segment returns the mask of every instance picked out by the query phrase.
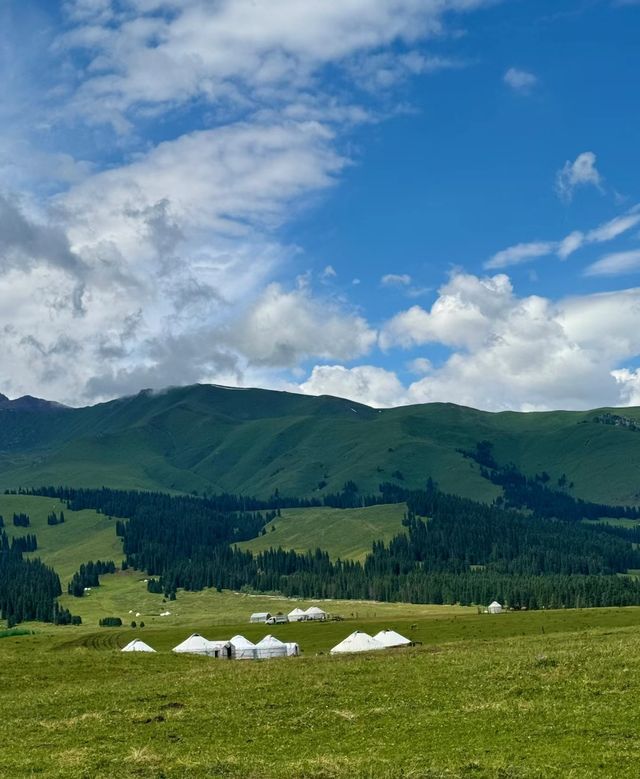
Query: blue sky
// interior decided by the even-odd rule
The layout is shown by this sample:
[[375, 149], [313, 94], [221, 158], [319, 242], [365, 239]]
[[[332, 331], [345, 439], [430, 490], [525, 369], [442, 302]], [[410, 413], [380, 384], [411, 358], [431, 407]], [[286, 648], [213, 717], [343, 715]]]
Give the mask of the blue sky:
[[0, 11], [0, 62], [5, 75], [0, 113], [0, 329], [3, 333], [3, 391], [11, 396], [29, 392], [78, 405], [140, 390], [199, 381], [341, 395], [379, 406], [445, 400], [495, 410], [640, 404], [640, 237], [639, 144], [640, 2], [608, 0], [558, 2], [511, 0], [277, 0], [70, 0], [64, 3], [7, 1]]

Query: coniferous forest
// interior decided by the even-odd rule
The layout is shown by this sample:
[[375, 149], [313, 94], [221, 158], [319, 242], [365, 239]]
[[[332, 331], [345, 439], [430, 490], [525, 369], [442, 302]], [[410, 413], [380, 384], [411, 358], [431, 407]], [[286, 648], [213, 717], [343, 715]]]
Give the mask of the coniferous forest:
[[[234, 542], [256, 537], [280, 509], [300, 502], [274, 494], [268, 501], [229, 495], [202, 498], [122, 491], [45, 488], [33, 492], [65, 500], [70, 509], [93, 508], [115, 518], [116, 532], [123, 538], [124, 564], [152, 575], [148, 588], [174, 598], [178, 587], [196, 591], [209, 587], [278, 592], [290, 596], [442, 603], [485, 604], [496, 598], [512, 608], [545, 608], [640, 604], [640, 582], [621, 574], [640, 567], [640, 528], [615, 527], [604, 523], [581, 523], [579, 519], [611, 514], [616, 507], [602, 507], [576, 500], [559, 486], [555, 490], [543, 479], [529, 480], [522, 478], [514, 480], [522, 486], [517, 500], [512, 492], [490, 505], [442, 493], [430, 479], [423, 490], [407, 490], [393, 484], [381, 484], [378, 496], [361, 496], [356, 485], [348, 482], [341, 493], [329, 496], [330, 505], [349, 507], [377, 502], [406, 502], [405, 531], [387, 543], [377, 542], [364, 562], [332, 561], [324, 550], [301, 554], [276, 548], [254, 555], [234, 548]], [[478, 445], [477, 460], [488, 473], [502, 473], [489, 450]], [[638, 509], [617, 507], [622, 517], [634, 518]]]

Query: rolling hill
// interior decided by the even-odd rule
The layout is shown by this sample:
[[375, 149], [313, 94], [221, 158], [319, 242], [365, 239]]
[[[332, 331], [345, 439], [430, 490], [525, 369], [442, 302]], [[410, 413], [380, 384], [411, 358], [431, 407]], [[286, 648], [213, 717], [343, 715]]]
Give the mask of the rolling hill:
[[207, 493], [226, 491], [267, 497], [277, 488], [283, 495], [318, 496], [338, 491], [347, 480], [355, 481], [362, 492], [374, 492], [383, 480], [417, 488], [431, 475], [444, 490], [475, 499], [491, 500], [499, 489], [481, 477], [479, 467], [459, 452], [484, 439], [492, 442], [498, 462], [514, 462], [523, 473], [533, 475], [544, 470], [555, 480], [565, 473], [575, 496], [606, 503], [635, 504], [640, 500], [640, 408], [604, 409], [584, 412], [492, 413], [441, 403], [377, 410], [351, 401], [327, 396], [315, 397], [257, 389], [240, 390], [208, 385], [197, 385], [158, 392], [144, 391], [138, 395], [84, 408], [71, 408], [29, 399], [0, 402], [0, 489], [57, 484]]

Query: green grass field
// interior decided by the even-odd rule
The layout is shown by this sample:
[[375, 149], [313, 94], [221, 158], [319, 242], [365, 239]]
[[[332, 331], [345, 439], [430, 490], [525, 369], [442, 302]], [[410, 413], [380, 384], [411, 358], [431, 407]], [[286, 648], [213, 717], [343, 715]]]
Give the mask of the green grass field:
[[[337, 658], [308, 649], [301, 658], [245, 663], [175, 655], [167, 651], [175, 628], [157, 632], [105, 630], [91, 633], [82, 628], [43, 629], [36, 635], [9, 636], [0, 640], [0, 714], [3, 724], [3, 747], [0, 751], [0, 775], [10, 777], [101, 777], [291, 779], [483, 778], [530, 779], [637, 776], [640, 757], [640, 609], [608, 609], [564, 612], [423, 617], [420, 631], [432, 640], [413, 649]], [[162, 650], [156, 655], [125, 655], [110, 647], [137, 633]], [[301, 645], [314, 643], [308, 628], [318, 635], [335, 625], [297, 625]], [[338, 623], [337, 627], [346, 635], [354, 623]], [[361, 624], [373, 630], [373, 620]]]
[[379, 539], [387, 542], [404, 530], [401, 523], [406, 509], [405, 503], [373, 506], [359, 509], [344, 510], [328, 508], [284, 509], [282, 515], [266, 526], [266, 535], [237, 545], [254, 553], [278, 546], [300, 552], [320, 548], [328, 552], [334, 558], [362, 560], [370, 553], [373, 542]]
[[[63, 587], [80, 565], [94, 559], [113, 560], [119, 565], [123, 555], [121, 540], [115, 535], [115, 521], [90, 510], [76, 512], [68, 511], [60, 501], [53, 499], [20, 495], [8, 495], [0, 494], [0, 515], [4, 517], [5, 531], [9, 537], [20, 536], [30, 533], [37, 535], [38, 549], [32, 556], [40, 558], [47, 564], [53, 567], [60, 576]], [[12, 514], [21, 512], [30, 515], [30, 528], [16, 527], [12, 524]], [[47, 516], [54, 510], [58, 515], [62, 509], [65, 515], [65, 524], [51, 526], [47, 525]]]

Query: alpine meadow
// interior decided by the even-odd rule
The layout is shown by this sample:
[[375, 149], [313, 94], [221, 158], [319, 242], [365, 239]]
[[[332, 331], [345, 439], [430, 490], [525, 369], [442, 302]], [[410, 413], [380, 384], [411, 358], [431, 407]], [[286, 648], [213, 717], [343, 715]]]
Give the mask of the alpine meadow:
[[0, 639], [0, 777], [70, 779], [636, 779], [640, 762], [640, 149], [637, 143], [640, 3], [624, 0], [450, 0], [7, 0], [0, 4]]

